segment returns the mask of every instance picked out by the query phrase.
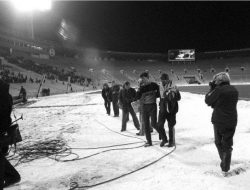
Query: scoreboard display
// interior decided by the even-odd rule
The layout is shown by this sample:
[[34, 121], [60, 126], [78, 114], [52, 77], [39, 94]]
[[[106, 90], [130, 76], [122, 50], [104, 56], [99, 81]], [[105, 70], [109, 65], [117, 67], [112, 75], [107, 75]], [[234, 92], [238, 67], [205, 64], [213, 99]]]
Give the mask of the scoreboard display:
[[169, 50], [168, 53], [168, 60], [171, 61], [195, 61], [195, 49], [188, 49], [182, 50], [184, 49], [180, 49], [176, 50]]

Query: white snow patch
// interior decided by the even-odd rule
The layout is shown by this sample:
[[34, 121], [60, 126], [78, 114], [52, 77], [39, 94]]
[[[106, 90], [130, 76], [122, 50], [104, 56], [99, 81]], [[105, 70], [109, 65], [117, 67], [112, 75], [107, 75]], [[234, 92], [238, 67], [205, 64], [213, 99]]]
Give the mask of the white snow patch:
[[[148, 190], [166, 189], [177, 190], [218, 190], [236, 190], [234, 189], [247, 190], [250, 188], [250, 173], [248, 170], [240, 175], [229, 178], [219, 178], [215, 176], [204, 174], [208, 171], [220, 172], [219, 161], [219, 157], [213, 141], [213, 127], [210, 121], [211, 119], [212, 109], [205, 104], [204, 99], [204, 95], [199, 95], [183, 92], [179, 107], [179, 113], [177, 114], [176, 137], [177, 147], [176, 151], [155, 164], [137, 172], [109, 183], [92, 188], [97, 190], [121, 190], [125, 189]], [[29, 106], [31, 108], [22, 108], [14, 110], [16, 115], [24, 114], [24, 120], [19, 122], [20, 128], [24, 141], [17, 146], [21, 147], [26, 144], [32, 145], [36, 142], [42, 142], [50, 140], [61, 139], [65, 141], [69, 147], [76, 148], [97, 147], [135, 142], [139, 143], [123, 146], [123, 148], [136, 147], [142, 145], [146, 137], [139, 137], [134, 134], [137, 132], [132, 122], [128, 122], [127, 129], [123, 134], [134, 137], [132, 138], [120, 135], [121, 123], [121, 118], [115, 118], [111, 116], [107, 116], [103, 105], [103, 101], [100, 94], [73, 93], [41, 98], [35, 103]], [[68, 162], [58, 162], [52, 159], [46, 158], [42, 158], [26, 163], [22, 163], [15, 168], [21, 173], [22, 180], [20, 183], [7, 189], [13, 190], [20, 189], [37, 189], [41, 190], [48, 189], [70, 189], [70, 182], [77, 182], [79, 186], [92, 185], [116, 177], [134, 170], [159, 158], [173, 149], [165, 147], [160, 149], [158, 135], [155, 131], [152, 135], [154, 141], [154, 146], [147, 148], [142, 147], [133, 149], [123, 150], [116, 150], [102, 153], [83, 160]], [[232, 168], [243, 167], [250, 164], [250, 150], [248, 147], [250, 143], [250, 130], [249, 126], [250, 120], [249, 114], [250, 102], [246, 101], [239, 101], [238, 106], [238, 124], [234, 140], [234, 147], [232, 161]], [[81, 158], [110, 148], [86, 150], [74, 149], [71, 151], [77, 154]], [[76, 158], [75, 155], [71, 155], [62, 159]], [[11, 162], [15, 165], [15, 160]], [[115, 149], [122, 147], [113, 147]]]

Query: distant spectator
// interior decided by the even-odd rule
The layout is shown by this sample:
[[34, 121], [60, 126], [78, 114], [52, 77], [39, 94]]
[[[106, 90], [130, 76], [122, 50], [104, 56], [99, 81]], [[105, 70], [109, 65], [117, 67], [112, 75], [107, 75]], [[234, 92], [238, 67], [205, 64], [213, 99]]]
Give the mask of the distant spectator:
[[49, 96], [50, 94], [50, 89], [48, 88], [49, 89], [43, 88], [41, 92], [42, 96]]
[[18, 96], [20, 98], [22, 98], [23, 102], [27, 102], [26, 91], [22, 85]]

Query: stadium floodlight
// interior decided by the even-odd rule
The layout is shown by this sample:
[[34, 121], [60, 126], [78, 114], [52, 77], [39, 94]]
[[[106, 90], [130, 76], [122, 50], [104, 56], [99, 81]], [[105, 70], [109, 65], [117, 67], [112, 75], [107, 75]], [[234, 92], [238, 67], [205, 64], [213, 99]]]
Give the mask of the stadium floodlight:
[[13, 5], [17, 11], [28, 13], [30, 14], [31, 30], [31, 37], [34, 41], [34, 34], [33, 17], [33, 12], [36, 11], [46, 11], [51, 9], [52, 5], [52, 0], [10, 0]]
[[23, 12], [41, 11], [43, 11], [50, 10], [52, 5], [52, 1], [50, 0], [11, 0], [12, 3], [17, 10]]

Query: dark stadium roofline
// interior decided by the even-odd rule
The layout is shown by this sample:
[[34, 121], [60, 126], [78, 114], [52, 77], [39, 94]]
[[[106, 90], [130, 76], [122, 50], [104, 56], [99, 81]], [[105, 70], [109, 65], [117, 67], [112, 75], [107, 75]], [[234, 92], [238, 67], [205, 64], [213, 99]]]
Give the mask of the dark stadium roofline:
[[235, 52], [246, 51], [250, 51], [250, 48], [243, 48], [241, 49], [226, 50], [214, 51], [207, 51], [203, 53], [209, 54], [218, 53], [222, 53]]
[[[115, 51], [111, 50], [113, 51], [107, 50], [99, 50], [100, 52], [107, 53], [123, 55], [151, 55], [164, 56], [168, 55], [168, 52], [164, 53], [144, 52], [129, 52]], [[202, 54], [209, 54], [222, 53], [235, 52], [246, 51], [250, 51], [250, 48], [244, 48], [240, 49], [226, 50], [213, 51], [197, 52], [195, 53]], [[85, 48], [83, 49], [87, 49], [89, 48]]]
[[152, 53], [148, 52], [143, 52], [145, 53], [141, 52], [125, 52], [117, 51], [101, 50], [102, 51], [108, 53], [117, 54], [122, 55], [120, 54], [129, 55], [156, 55], [163, 56], [169, 54], [167, 52], [165, 53], [156, 53], [150, 52]]

